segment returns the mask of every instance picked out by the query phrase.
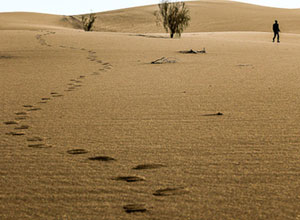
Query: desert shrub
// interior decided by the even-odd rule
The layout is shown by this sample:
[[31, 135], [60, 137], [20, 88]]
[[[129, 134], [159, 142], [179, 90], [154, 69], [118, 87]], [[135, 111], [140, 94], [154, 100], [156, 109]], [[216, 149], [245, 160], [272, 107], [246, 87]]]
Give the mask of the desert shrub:
[[82, 17], [82, 21], [83, 29], [86, 31], [92, 31], [93, 25], [96, 19], [96, 15], [92, 13], [91, 14], [85, 15], [82, 16], [81, 19]]
[[167, 0], [162, 0], [160, 4], [158, 4], [159, 10], [155, 12], [155, 15], [157, 19], [157, 24], [163, 23], [162, 24], [167, 33], [170, 33], [170, 37], [173, 38], [174, 34], [178, 34], [180, 37], [183, 30], [187, 27], [188, 27], [190, 19], [189, 10], [184, 2], [170, 2]]

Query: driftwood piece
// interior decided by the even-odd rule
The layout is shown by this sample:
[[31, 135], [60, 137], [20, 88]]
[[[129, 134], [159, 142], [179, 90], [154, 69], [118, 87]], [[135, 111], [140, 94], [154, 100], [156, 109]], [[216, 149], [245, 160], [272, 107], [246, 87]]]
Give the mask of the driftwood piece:
[[172, 58], [163, 57], [161, 58], [151, 62], [151, 64], [161, 64], [172, 63], [176, 63], [177, 61], [176, 60]]
[[206, 49], [204, 48], [201, 50], [196, 50], [196, 51], [192, 49], [187, 51], [180, 51], [180, 53], [189, 54], [195, 54], [202, 53], [202, 54], [206, 53]]

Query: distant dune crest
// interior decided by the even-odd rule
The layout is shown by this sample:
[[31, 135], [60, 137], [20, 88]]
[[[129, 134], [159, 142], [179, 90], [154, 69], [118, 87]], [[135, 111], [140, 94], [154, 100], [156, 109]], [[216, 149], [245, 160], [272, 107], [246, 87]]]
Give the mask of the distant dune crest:
[[[283, 32], [290, 33], [300, 33], [300, 27], [297, 22], [300, 20], [300, 10], [294, 10], [282, 9], [259, 6], [231, 1], [215, 0], [209, 0], [205, 1], [191, 1], [186, 3], [191, 13], [191, 20], [190, 25], [185, 32], [213, 32], [236, 31], [252, 31], [267, 32], [271, 31], [271, 24], [276, 19], [280, 21]], [[154, 13], [158, 8], [157, 5], [146, 6], [96, 13], [97, 18], [93, 31], [115, 32], [138, 33], [164, 33], [164, 29], [156, 25]], [[82, 28], [80, 15], [68, 16], [51, 15], [34, 13], [0, 13], [0, 30], [12, 30], [16, 29], [27, 30], [47, 29], [51, 28], [56, 29], [69, 28], [78, 29]]]

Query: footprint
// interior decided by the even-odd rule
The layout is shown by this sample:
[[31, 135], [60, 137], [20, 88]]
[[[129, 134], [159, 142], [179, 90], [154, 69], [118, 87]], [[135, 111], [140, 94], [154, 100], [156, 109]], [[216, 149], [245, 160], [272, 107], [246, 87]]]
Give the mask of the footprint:
[[144, 205], [146, 204], [130, 204], [123, 206], [123, 210], [124, 208], [125, 212], [129, 213], [140, 212], [146, 212], [147, 210], [146, 206]]
[[32, 108], [34, 106], [32, 105], [23, 105], [23, 107], [28, 108]]
[[186, 188], [182, 187], [179, 187], [175, 188], [167, 188], [156, 190], [153, 194], [153, 195], [158, 196], [167, 196], [178, 195], [187, 194], [189, 192]]
[[9, 125], [15, 125], [19, 123], [16, 121], [7, 121], [5, 122], [4, 123], [4, 124]]
[[49, 145], [48, 145], [40, 143], [41, 144], [29, 144], [28, 147], [33, 148], [40, 148], [38, 149], [45, 148], [50, 148], [53, 146]]
[[79, 154], [84, 154], [88, 153], [88, 151], [84, 149], [71, 149], [73, 150], [68, 150], [67, 153], [70, 154], [74, 155]]
[[114, 180], [121, 181], [132, 182], [145, 181], [145, 178], [144, 177], [134, 176], [120, 176], [112, 179]]
[[100, 75], [100, 73], [98, 72], [94, 72], [90, 75]]
[[224, 114], [220, 112], [216, 113], [210, 114], [205, 114], [201, 116], [223, 116]]
[[14, 114], [19, 115], [27, 115], [27, 113], [25, 112], [17, 112]]
[[46, 101], [51, 100], [51, 98], [41, 98], [42, 101]]
[[34, 137], [30, 137], [26, 139], [28, 140], [26, 141], [31, 142], [43, 141], [43, 138], [37, 137], [38, 136]]
[[15, 127], [16, 130], [22, 130], [29, 129], [29, 126], [27, 125], [22, 125], [18, 127]]
[[14, 119], [19, 120], [24, 120], [28, 118], [28, 116], [19, 116], [21, 117], [17, 117]]
[[28, 111], [38, 111], [42, 109], [37, 107], [36, 108], [32, 108], [27, 110]]
[[132, 169], [138, 170], [151, 169], [155, 169], [159, 168], [166, 167], [166, 165], [160, 164], [140, 164], [142, 165], [138, 165]]
[[22, 136], [26, 134], [23, 132], [8, 132], [10, 133], [6, 133], [6, 135], [18, 136]]
[[92, 157], [88, 158], [89, 160], [98, 161], [103, 161], [107, 162], [111, 161], [115, 161], [115, 159], [111, 157], [105, 156], [99, 156], [95, 157]]
[[81, 79], [86, 78], [84, 77], [86, 76], [82, 75], [78, 77]]
[[61, 94], [56, 94], [51, 96], [55, 98], [65, 96]]

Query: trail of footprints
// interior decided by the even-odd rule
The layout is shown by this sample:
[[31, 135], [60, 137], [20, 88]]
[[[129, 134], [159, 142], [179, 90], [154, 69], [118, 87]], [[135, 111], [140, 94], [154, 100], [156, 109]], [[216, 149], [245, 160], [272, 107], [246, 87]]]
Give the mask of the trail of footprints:
[[[44, 106], [52, 100], [63, 96], [65, 94], [54, 91], [49, 93], [49, 96], [45, 97], [41, 97], [39, 101], [35, 105], [31, 104], [24, 104], [21, 111], [15, 112], [15, 116], [14, 120], [5, 121], [4, 124], [11, 127], [13, 130], [5, 134], [15, 137], [22, 136], [26, 136], [26, 131], [30, 129], [30, 125], [26, 124], [26, 120], [30, 117], [34, 117], [33, 113], [37, 111], [41, 111], [44, 109], [40, 106]], [[69, 47], [64, 45], [58, 46], [63, 49], [79, 50], [88, 52], [87, 59], [91, 62], [95, 62], [101, 65], [99, 69], [90, 74], [92, 76], [101, 74], [101, 72], [105, 72], [113, 68], [111, 64], [98, 59], [96, 51], [89, 50], [82, 48]], [[37, 136], [26, 137], [27, 145], [28, 147], [36, 149], [48, 149], [52, 147], [48, 142], [47, 144], [44, 137]], [[153, 192], [153, 196], [171, 196], [180, 195], [188, 193], [188, 189], [181, 187], [174, 187], [159, 189]], [[83, 83], [87, 76], [85, 75], [81, 75], [74, 79], [70, 79], [64, 91], [68, 94], [79, 89], [83, 86]], [[143, 213], [148, 211], [146, 204], [139, 203], [125, 204], [123, 208], [126, 213]], [[119, 181], [132, 184], [133, 183], [147, 181], [145, 177], [138, 175], [130, 175], [126, 176], [118, 176], [111, 179], [113, 181]], [[150, 164], [144, 164], [136, 165], [130, 169], [136, 172], [145, 172], [148, 170], [159, 169], [167, 166], [163, 164], [148, 163]], [[101, 156], [90, 157], [86, 158], [90, 161], [101, 163], [112, 163], [116, 161], [116, 159], [110, 156], [100, 155]], [[43, 34], [37, 34], [36, 38], [42, 46], [53, 47], [43, 38], [46, 36], [55, 34], [55, 32], [47, 31]], [[84, 149], [69, 149], [66, 153], [73, 155], [83, 155], [90, 153]]]
[[[85, 79], [86, 79], [86, 75], [81, 75], [76, 78], [72, 79], [71, 78], [67, 84], [67, 87], [62, 91], [65, 91], [61, 93], [54, 91], [49, 93], [49, 95], [45, 97], [41, 97], [39, 101], [36, 102], [36, 104], [24, 104], [21, 111], [15, 112], [15, 116], [14, 120], [6, 121], [5, 120], [4, 124], [11, 127], [12, 131], [6, 133], [6, 135], [15, 136], [15, 137], [22, 136], [26, 136], [26, 131], [30, 130], [30, 125], [26, 124], [26, 120], [30, 117], [34, 117], [34, 112], [42, 111], [45, 104], [50, 103], [54, 99], [62, 97], [65, 95], [64, 92], [70, 92], [75, 91], [82, 87]], [[78, 48], [61, 45], [60, 48], [75, 50], [88, 51], [87, 59], [92, 62], [96, 62], [101, 64], [101, 68], [97, 69], [99, 70], [90, 74], [93, 75], [100, 75], [100, 72], [108, 70], [112, 68], [112, 65], [108, 63], [105, 63], [101, 60], [97, 58], [97, 52], [83, 48]], [[33, 148], [51, 148], [51, 145], [45, 143], [45, 139], [41, 137], [36, 136], [32, 137], [27, 137], [27, 146]], [[56, 34], [56, 32], [50, 31], [41, 31], [41, 33], [36, 35], [35, 37], [39, 44], [43, 46], [54, 47], [46, 41], [45, 37], [47, 36]], [[77, 150], [69, 152], [75, 154], [82, 154], [86, 152]]]

